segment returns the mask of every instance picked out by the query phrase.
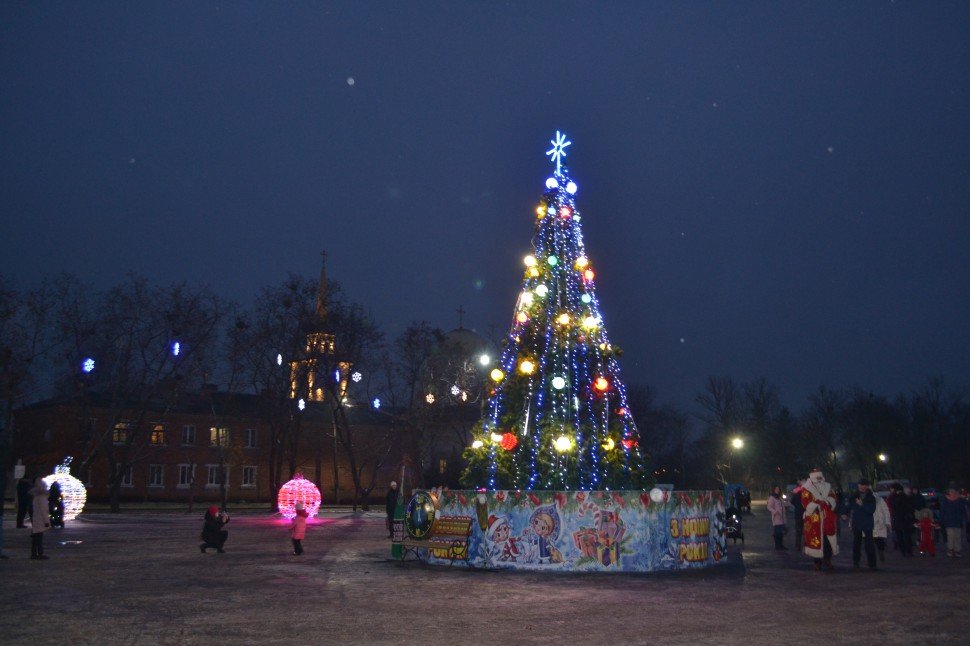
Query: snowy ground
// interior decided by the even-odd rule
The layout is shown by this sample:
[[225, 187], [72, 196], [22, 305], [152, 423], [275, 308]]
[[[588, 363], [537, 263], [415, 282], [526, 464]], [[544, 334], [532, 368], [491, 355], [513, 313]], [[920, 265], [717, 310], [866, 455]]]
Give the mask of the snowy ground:
[[816, 574], [806, 556], [773, 551], [763, 504], [744, 520], [747, 541], [742, 562], [733, 548], [729, 552], [735, 564], [707, 572], [657, 575], [549, 575], [451, 570], [391, 562], [381, 515], [331, 514], [310, 526], [304, 557], [291, 556], [284, 523], [256, 514], [234, 516], [226, 554], [199, 554], [200, 518], [176, 513], [94, 515], [46, 535], [48, 561], [30, 561], [28, 530], [15, 530], [10, 515], [5, 516], [6, 561], [0, 563], [0, 643], [320, 643], [513, 644], [546, 642], [583, 643], [713, 643], [780, 644], [811, 640], [817, 643], [967, 643], [970, 638], [969, 604], [970, 558], [906, 559], [891, 551], [879, 572], [853, 572], [845, 534], [835, 574]]

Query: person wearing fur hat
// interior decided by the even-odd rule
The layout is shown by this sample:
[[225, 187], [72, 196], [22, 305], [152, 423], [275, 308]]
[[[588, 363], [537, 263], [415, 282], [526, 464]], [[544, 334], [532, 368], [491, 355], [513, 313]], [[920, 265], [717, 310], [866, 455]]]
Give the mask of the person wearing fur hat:
[[295, 503], [295, 515], [292, 521], [290, 530], [290, 534], [293, 546], [293, 555], [302, 555], [303, 551], [302, 545], [302, 541], [305, 537], [308, 514], [302, 502]]
[[838, 518], [836, 514], [837, 502], [830, 483], [825, 481], [823, 473], [818, 469], [814, 469], [802, 486], [803, 527], [804, 553], [813, 558], [816, 570], [822, 570], [823, 566], [828, 570], [833, 570], [832, 557], [838, 554], [837, 530]]
[[229, 518], [228, 514], [221, 512], [217, 506], [213, 505], [208, 508], [205, 515], [203, 528], [201, 537], [203, 542], [200, 546], [200, 551], [205, 554], [209, 547], [215, 548], [218, 553], [224, 553], [224, 545], [228, 537], [228, 531], [222, 528], [229, 522]]
[[48, 511], [48, 488], [42, 477], [37, 477], [34, 483], [34, 487], [30, 492], [32, 499], [31, 528], [31, 559], [38, 560], [45, 560], [50, 558], [44, 554], [43, 538], [45, 533], [50, 527], [50, 517]]

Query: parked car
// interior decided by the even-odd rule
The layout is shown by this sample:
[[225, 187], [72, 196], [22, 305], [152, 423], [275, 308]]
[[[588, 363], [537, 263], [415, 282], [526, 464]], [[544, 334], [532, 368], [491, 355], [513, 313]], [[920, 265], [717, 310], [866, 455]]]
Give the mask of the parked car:
[[939, 499], [939, 491], [935, 488], [931, 487], [927, 487], [920, 490], [920, 494], [923, 496], [924, 500], [928, 503], [936, 501]]

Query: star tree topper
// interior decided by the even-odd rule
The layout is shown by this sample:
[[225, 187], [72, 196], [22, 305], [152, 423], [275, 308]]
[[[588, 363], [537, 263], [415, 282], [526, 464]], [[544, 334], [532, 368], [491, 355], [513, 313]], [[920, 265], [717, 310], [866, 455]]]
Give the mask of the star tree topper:
[[561, 160], [566, 156], [565, 149], [573, 142], [566, 140], [565, 134], [561, 134], [557, 129], [555, 139], [549, 141], [554, 147], [545, 153], [545, 154], [550, 156], [552, 161], [556, 163], [556, 176], [561, 176]]

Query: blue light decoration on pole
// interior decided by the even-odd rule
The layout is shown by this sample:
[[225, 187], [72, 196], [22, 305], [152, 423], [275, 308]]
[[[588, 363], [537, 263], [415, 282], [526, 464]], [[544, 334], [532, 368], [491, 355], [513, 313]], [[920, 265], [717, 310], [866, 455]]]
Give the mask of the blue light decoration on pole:
[[618, 361], [621, 352], [609, 339], [597, 294], [593, 261], [585, 249], [576, 198], [578, 188], [565, 164], [566, 149], [572, 142], [558, 130], [546, 155], [555, 168], [534, 211], [535, 231], [530, 252], [525, 255], [522, 280], [502, 354], [491, 374], [491, 386], [484, 417], [473, 432], [472, 445], [464, 454], [469, 464], [464, 476], [465, 486], [492, 489], [571, 489], [594, 490], [639, 489], [647, 483], [644, 454], [640, 450], [640, 434], [630, 411]]

